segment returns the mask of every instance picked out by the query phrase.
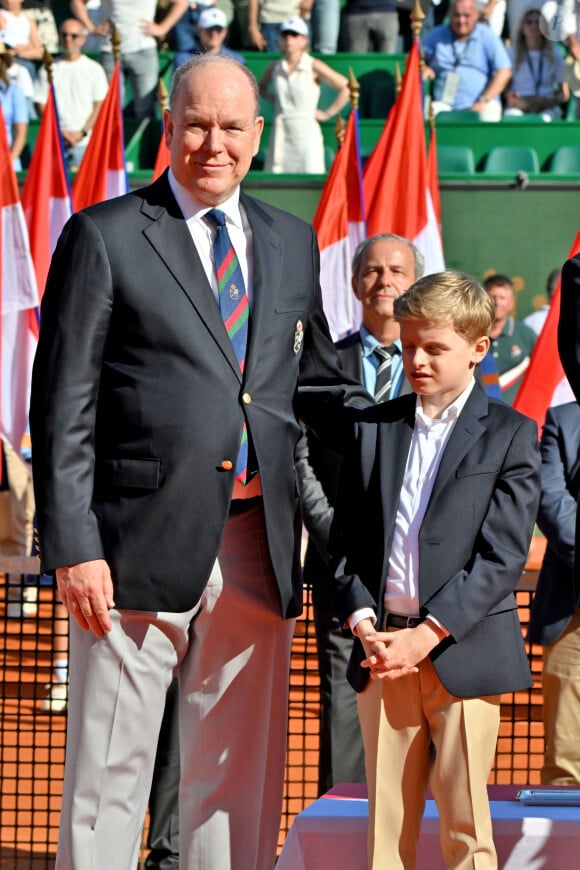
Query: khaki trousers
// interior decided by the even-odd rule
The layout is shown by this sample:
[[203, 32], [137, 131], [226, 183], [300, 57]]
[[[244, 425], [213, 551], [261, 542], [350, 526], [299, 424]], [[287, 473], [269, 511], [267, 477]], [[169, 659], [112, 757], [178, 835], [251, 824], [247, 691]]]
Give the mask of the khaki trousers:
[[189, 870], [273, 870], [280, 824], [285, 762], [290, 651], [294, 621], [280, 618], [279, 597], [269, 558], [262, 507], [257, 507], [229, 520], [216, 564], [199, 604], [186, 614], [111, 610], [113, 630], [101, 640], [71, 624], [70, 683], [67, 747], [57, 870], [135, 870], [167, 689], [175, 671], [179, 679], [181, 774], [180, 795], [180, 867]]
[[371, 681], [358, 697], [359, 714], [364, 745], [369, 798], [368, 862], [370, 870], [411, 870], [415, 867], [417, 846], [428, 785], [431, 789], [439, 811], [441, 845], [446, 867], [479, 870], [496, 870], [497, 864], [487, 792], [487, 782], [494, 758], [499, 727], [500, 696], [471, 699], [456, 698], [445, 691], [429, 658], [419, 665], [419, 673], [392, 681], [385, 680]]
[[544, 648], [542, 681], [543, 697], [543, 716], [545, 735], [545, 753], [541, 776], [541, 783], [551, 785], [574, 784], [580, 783], [580, 743], [579, 734], [580, 708], [580, 609], [577, 609], [565, 631], [555, 643]]

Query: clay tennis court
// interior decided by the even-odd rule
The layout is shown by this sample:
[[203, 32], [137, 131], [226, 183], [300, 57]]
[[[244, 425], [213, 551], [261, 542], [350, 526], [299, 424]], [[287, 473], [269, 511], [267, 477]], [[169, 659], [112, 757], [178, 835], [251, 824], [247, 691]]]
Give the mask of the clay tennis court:
[[[6, 618], [6, 589], [6, 575], [0, 594], [0, 870], [43, 870], [54, 867], [63, 772], [66, 716], [45, 712], [40, 708], [51, 676], [53, 639], [59, 629], [55, 612], [55, 596], [51, 587], [39, 585], [37, 613], [22, 619]], [[294, 640], [290, 686], [289, 744], [286, 775], [286, 788], [280, 837], [280, 847], [294, 816], [317, 797], [319, 687], [311, 603], [307, 590], [305, 611], [298, 623]], [[535, 647], [529, 652], [535, 681], [532, 691], [503, 696], [501, 729], [495, 768], [490, 781], [496, 783], [538, 784], [543, 750], [540, 683], [541, 669], [541, 650]], [[543, 539], [534, 539], [529, 565], [530, 573], [524, 575], [518, 597], [522, 622], [526, 625], [535, 576], [543, 548]], [[9, 578], [24, 589], [26, 573], [16, 572]], [[5, 562], [0, 561], [0, 571], [6, 570]], [[38, 563], [31, 562], [36, 573]]]

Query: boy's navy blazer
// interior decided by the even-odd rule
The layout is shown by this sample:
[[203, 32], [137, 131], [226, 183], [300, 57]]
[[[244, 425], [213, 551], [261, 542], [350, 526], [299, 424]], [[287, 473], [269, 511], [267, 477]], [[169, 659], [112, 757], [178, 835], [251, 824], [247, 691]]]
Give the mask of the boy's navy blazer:
[[[540, 466], [536, 424], [502, 402], [489, 398], [476, 382], [447, 443], [419, 535], [420, 591], [420, 615], [433, 614], [452, 634], [430, 654], [437, 672], [447, 691], [459, 697], [479, 697], [530, 687], [531, 683], [514, 593], [525, 564], [539, 500]], [[384, 590], [399, 498], [414, 425], [416, 396], [409, 395], [357, 412], [352, 448], [346, 457], [330, 546], [335, 557], [339, 616], [344, 622], [358, 608], [371, 606], [377, 614], [377, 626], [382, 626]], [[365, 655], [361, 642], [355, 642], [347, 676], [355, 689], [361, 692], [369, 677], [369, 672], [358, 665]]]

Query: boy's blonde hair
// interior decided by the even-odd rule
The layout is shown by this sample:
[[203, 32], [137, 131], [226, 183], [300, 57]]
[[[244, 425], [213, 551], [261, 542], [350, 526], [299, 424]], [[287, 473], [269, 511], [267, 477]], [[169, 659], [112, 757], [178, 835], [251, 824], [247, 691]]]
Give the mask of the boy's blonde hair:
[[489, 295], [479, 282], [470, 276], [453, 270], [423, 276], [394, 302], [394, 316], [397, 321], [412, 320], [427, 320], [437, 324], [451, 323], [456, 332], [469, 341], [474, 341], [481, 337], [489, 335], [494, 318], [494, 305]]

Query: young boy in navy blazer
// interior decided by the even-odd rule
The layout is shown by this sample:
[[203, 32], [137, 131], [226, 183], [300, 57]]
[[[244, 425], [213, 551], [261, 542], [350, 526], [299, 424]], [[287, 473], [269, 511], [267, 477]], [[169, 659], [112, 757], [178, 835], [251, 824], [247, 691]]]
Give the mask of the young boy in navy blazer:
[[352, 448], [346, 457], [333, 531], [339, 613], [356, 637], [347, 675], [357, 694], [369, 793], [369, 868], [385, 870], [414, 867], [427, 786], [431, 789], [439, 810], [441, 844], [446, 866], [490, 870], [497, 867], [486, 787], [496, 748], [501, 694], [532, 685], [514, 595], [527, 555], [539, 499], [540, 465], [536, 424], [502, 402], [488, 397], [474, 379], [474, 369], [487, 353], [494, 306], [483, 288], [468, 276], [449, 271], [422, 278], [395, 302], [395, 316], [400, 323], [405, 374], [416, 393], [357, 412]]

